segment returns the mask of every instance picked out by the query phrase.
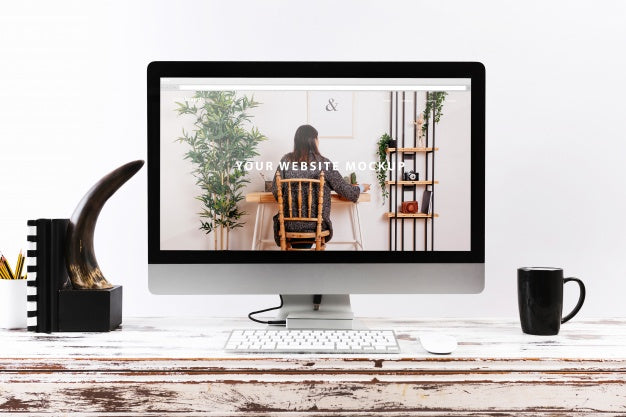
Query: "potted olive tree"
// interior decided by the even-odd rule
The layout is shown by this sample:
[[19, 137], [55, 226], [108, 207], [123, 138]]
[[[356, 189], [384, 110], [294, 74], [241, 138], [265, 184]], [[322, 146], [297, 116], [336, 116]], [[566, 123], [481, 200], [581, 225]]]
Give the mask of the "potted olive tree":
[[251, 116], [247, 111], [260, 105], [252, 97], [242, 96], [238, 97], [234, 91], [196, 91], [191, 104], [187, 100], [183, 103], [176, 102], [178, 115], [190, 115], [194, 121], [194, 128], [190, 133], [184, 130], [177, 141], [186, 143], [190, 149], [185, 153], [185, 158], [191, 161], [195, 167], [193, 174], [202, 193], [195, 198], [202, 202], [203, 208], [200, 214], [201, 229], [208, 234], [213, 233], [215, 250], [228, 250], [230, 231], [245, 224], [241, 219], [246, 213], [237, 206], [244, 197], [242, 191], [248, 182], [245, 164], [258, 154], [257, 149], [258, 143], [267, 139], [255, 126], [249, 127]]

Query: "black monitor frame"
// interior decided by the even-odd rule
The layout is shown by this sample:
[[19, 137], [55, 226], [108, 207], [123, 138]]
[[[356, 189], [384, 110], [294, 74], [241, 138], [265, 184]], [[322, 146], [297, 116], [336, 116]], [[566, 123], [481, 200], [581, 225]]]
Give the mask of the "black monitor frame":
[[[263, 62], [241, 61], [220, 62], [176, 61], [151, 62], [147, 69], [148, 188], [148, 260], [150, 264], [273, 263], [484, 263], [485, 229], [485, 68], [480, 62]], [[291, 78], [471, 78], [471, 251], [296, 251], [292, 252], [240, 250], [217, 251], [179, 250], [160, 250], [160, 78], [190, 77], [212, 78], [224, 77]]]

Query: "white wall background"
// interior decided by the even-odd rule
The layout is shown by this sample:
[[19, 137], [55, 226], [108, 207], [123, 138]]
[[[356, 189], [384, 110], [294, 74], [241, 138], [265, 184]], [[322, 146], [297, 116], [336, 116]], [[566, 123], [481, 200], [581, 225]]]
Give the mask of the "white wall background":
[[[366, 1], [360, 0], [299, 2], [289, 1], [95, 1], [39, 1], [4, 2], [0, 7], [0, 248], [13, 259], [24, 244], [25, 221], [35, 216], [67, 217], [87, 188], [104, 173], [129, 160], [145, 157], [146, 64], [157, 60], [478, 60], [487, 67], [486, 291], [478, 295], [450, 295], [354, 296], [353, 304], [358, 315], [455, 316], [516, 316], [515, 269], [524, 265], [564, 266], [567, 273], [585, 279], [589, 295], [580, 317], [626, 316], [626, 267], [625, 199], [624, 186], [626, 67], [626, 3], [619, 1], [443, 1]], [[111, 281], [124, 285], [126, 315], [199, 314], [239, 315], [275, 302], [272, 296], [187, 297], [151, 296], [147, 289], [146, 221], [146, 169], [114, 195], [101, 214], [96, 240], [99, 263]]]
[[[161, 91], [161, 221], [160, 248], [167, 250], [205, 250], [214, 248], [214, 237], [199, 229], [200, 222], [198, 214], [204, 205], [195, 198], [202, 192], [191, 173], [195, 167], [185, 156], [190, 146], [176, 141], [182, 134], [182, 129], [193, 133], [195, 117], [178, 115], [176, 102], [193, 102], [194, 91]], [[445, 101], [441, 119], [436, 128], [437, 148], [435, 177], [439, 183], [436, 187], [436, 212], [441, 216], [435, 220], [435, 250], [466, 251], [471, 249], [470, 189], [471, 169], [470, 92], [451, 91]], [[265, 168], [268, 162], [274, 169], [252, 169], [247, 177], [250, 182], [243, 190], [244, 194], [265, 190], [260, 171], [270, 181], [282, 156], [293, 150], [293, 137], [298, 126], [307, 123], [307, 93], [303, 91], [241, 91], [238, 96], [254, 97], [261, 105], [247, 112], [252, 116], [250, 123], [268, 138], [258, 145], [258, 156], [252, 159]], [[375, 153], [380, 135], [389, 129], [389, 92], [370, 92], [361, 91], [353, 93], [353, 138], [324, 138], [324, 131], [320, 130], [320, 152], [336, 164], [340, 173], [346, 177], [352, 170], [345, 169], [348, 163], [374, 163], [378, 161]], [[374, 169], [356, 170], [357, 178], [361, 184], [371, 184], [371, 202], [358, 204], [365, 250], [388, 250], [389, 220], [383, 216], [389, 209], [388, 199], [384, 205]], [[353, 240], [348, 205], [335, 205], [331, 212], [334, 236], [327, 250], [354, 250], [354, 245], [335, 242]], [[230, 232], [229, 250], [249, 250], [253, 237], [257, 204], [243, 201], [238, 206], [248, 214], [241, 219], [247, 224]], [[406, 94], [404, 124], [406, 147], [411, 146], [413, 139], [413, 94]], [[277, 213], [277, 206], [268, 206], [265, 211], [262, 235], [265, 239], [272, 239], [272, 243], [264, 246], [264, 250], [280, 250], [273, 242], [273, 229], [272, 216]], [[416, 232], [417, 249], [422, 251], [424, 227], [420, 219]], [[405, 246], [412, 247], [412, 221], [405, 223]], [[417, 97], [417, 113], [423, 112], [425, 104], [425, 93], [421, 92]], [[425, 173], [424, 155], [418, 157], [417, 171], [423, 180]], [[421, 204], [424, 187], [418, 187], [416, 200]], [[400, 120], [398, 138], [401, 144], [402, 123]], [[406, 191], [405, 199], [412, 200], [412, 191]], [[398, 240], [400, 248], [401, 225], [399, 221]], [[406, 160], [407, 172], [414, 162]]]

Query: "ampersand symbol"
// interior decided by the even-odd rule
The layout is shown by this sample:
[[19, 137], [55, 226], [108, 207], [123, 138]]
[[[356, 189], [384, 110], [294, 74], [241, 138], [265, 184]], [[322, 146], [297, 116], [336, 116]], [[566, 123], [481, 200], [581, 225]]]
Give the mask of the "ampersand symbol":
[[325, 106], [326, 111], [337, 111], [337, 107], [338, 105], [333, 98], [330, 98], [326, 107]]

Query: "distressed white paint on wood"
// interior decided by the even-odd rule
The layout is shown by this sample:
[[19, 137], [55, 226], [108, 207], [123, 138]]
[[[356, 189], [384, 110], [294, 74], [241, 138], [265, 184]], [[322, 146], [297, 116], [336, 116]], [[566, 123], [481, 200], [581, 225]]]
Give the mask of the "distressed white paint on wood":
[[[370, 328], [393, 328], [400, 339], [402, 353], [391, 355], [272, 355], [228, 354], [221, 350], [232, 328], [263, 328], [242, 320], [150, 318], [126, 320], [122, 330], [100, 334], [37, 334], [20, 331], [0, 331], [0, 412], [80, 412], [88, 414], [135, 413], [160, 415], [177, 412], [217, 415], [239, 415], [252, 412], [258, 415], [281, 415], [310, 412], [319, 415], [345, 415], [365, 411], [379, 415], [459, 415], [514, 414], [583, 415], [601, 412], [626, 414], [626, 320], [603, 320], [567, 323], [557, 337], [524, 336], [517, 321], [471, 320], [365, 320]], [[455, 335], [459, 341], [459, 349], [451, 356], [433, 356], [422, 350], [416, 339], [421, 332], [436, 330]]]

